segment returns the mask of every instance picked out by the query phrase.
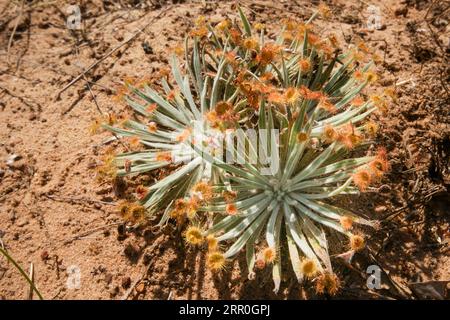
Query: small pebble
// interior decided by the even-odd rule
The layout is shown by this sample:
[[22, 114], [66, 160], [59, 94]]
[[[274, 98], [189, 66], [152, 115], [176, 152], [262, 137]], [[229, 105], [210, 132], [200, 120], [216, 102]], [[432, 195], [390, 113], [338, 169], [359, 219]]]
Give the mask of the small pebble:
[[136, 292], [139, 293], [143, 293], [145, 290], [145, 283], [141, 282], [135, 287]]

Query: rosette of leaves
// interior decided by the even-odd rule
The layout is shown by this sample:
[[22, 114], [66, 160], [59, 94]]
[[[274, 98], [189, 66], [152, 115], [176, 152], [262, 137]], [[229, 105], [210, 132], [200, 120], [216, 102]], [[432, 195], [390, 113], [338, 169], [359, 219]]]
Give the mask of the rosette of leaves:
[[[377, 77], [370, 71], [371, 63], [362, 64], [366, 59], [362, 54], [368, 50], [362, 45], [343, 53], [337, 48], [332, 50], [317, 36], [309, 32], [308, 23], [290, 27], [290, 36], [284, 28], [273, 44], [266, 43], [263, 30], [256, 39], [245, 15], [240, 11], [243, 30], [227, 21], [220, 28], [222, 35], [215, 34], [217, 29], [207, 25], [209, 36], [208, 41], [220, 50], [217, 62], [210, 63], [209, 68], [219, 70], [225, 79], [236, 86], [242, 107], [255, 110], [249, 121], [257, 130], [266, 129], [267, 136], [256, 146], [251, 138], [245, 137], [248, 148], [233, 151], [243, 159], [250, 159], [252, 155], [258, 154], [256, 163], [231, 164], [210, 155], [204, 155], [204, 159], [226, 172], [229, 183], [215, 185], [219, 196], [198, 210], [217, 213], [215, 223], [204, 228], [202, 235], [209, 244], [208, 266], [217, 270], [223, 268], [227, 259], [233, 258], [245, 247], [249, 274], [253, 276], [255, 268], [272, 264], [275, 292], [279, 289], [281, 278], [281, 257], [288, 256], [298, 281], [308, 278], [315, 278], [317, 292], [336, 293], [338, 281], [332, 270], [326, 233], [326, 229], [340, 233], [349, 239], [349, 251], [344, 254], [348, 257], [364, 246], [364, 236], [353, 227], [358, 224], [374, 227], [378, 224], [339, 206], [330, 204], [330, 200], [341, 194], [356, 194], [367, 189], [371, 183], [378, 181], [389, 167], [384, 150], [364, 156], [354, 156], [365, 151], [376, 131], [377, 123], [364, 121], [373, 112], [385, 106], [385, 102], [375, 96], [365, 102], [363, 94], [367, 85]], [[267, 164], [267, 160], [278, 169], [267, 175], [260, 172]], [[254, 245], [265, 238], [266, 248], [256, 254]], [[262, 158], [258, 152], [262, 147], [267, 155]], [[279, 150], [278, 157], [270, 151]], [[273, 130], [280, 132], [278, 139]]]
[[[236, 89], [226, 86], [220, 71], [213, 77], [205, 76], [201, 53], [193, 49], [192, 54], [193, 68], [194, 72], [190, 75], [183, 75], [176, 55], [171, 56], [171, 65], [174, 82], [173, 86], [163, 77], [161, 82], [164, 93], [159, 93], [146, 84], [140, 87], [127, 83], [128, 93], [125, 97], [125, 101], [134, 110], [135, 118], [122, 121], [122, 127], [106, 124], [102, 126], [120, 137], [129, 139], [136, 145], [140, 145], [141, 149], [116, 155], [113, 160], [118, 176], [132, 176], [171, 166], [168, 175], [155, 183], [139, 191], [140, 197], [139, 201], [145, 208], [148, 216], [156, 212], [165, 211], [161, 224], [166, 221], [175, 207], [193, 217], [198, 206], [203, 202], [201, 195], [199, 199], [192, 199], [192, 195], [199, 192], [196, 188], [205, 189], [212, 183], [222, 183], [221, 171], [214, 167], [193, 150], [190, 144], [194, 141], [204, 147], [203, 152], [212, 153], [219, 148], [224, 130], [240, 127], [240, 115], [233, 110], [231, 102], [236, 102]], [[181, 200], [192, 201], [181, 206]], [[214, 122], [205, 120], [214, 116]]]
[[[370, 183], [378, 181], [388, 168], [385, 152], [381, 151], [376, 154], [354, 157], [369, 145], [377, 129], [377, 123], [363, 121], [375, 110], [385, 108], [386, 103], [378, 95], [366, 100], [366, 86], [377, 77], [370, 70], [371, 64], [364, 56], [368, 51], [363, 44], [343, 53], [337, 47], [335, 39], [322, 40], [311, 31], [310, 24], [314, 17], [304, 24], [288, 23], [272, 43], [266, 39], [264, 29], [253, 30], [240, 8], [241, 27], [226, 20], [214, 27], [200, 19], [192, 33], [192, 51], [186, 39], [186, 68], [189, 74], [183, 77], [176, 57], [171, 59], [174, 86], [162, 79], [163, 95], [148, 87], [138, 88], [131, 86], [126, 100], [139, 116], [139, 120], [126, 120], [123, 128], [104, 126], [119, 135], [136, 139], [144, 146], [144, 150], [118, 155], [115, 159], [119, 175], [133, 175], [177, 164], [177, 169], [147, 188], [140, 202], [152, 213], [165, 209], [161, 225], [171, 216], [177, 218], [181, 212], [196, 221], [185, 232], [186, 242], [197, 245], [207, 241], [209, 250], [207, 265], [218, 271], [245, 246], [250, 276], [255, 270], [272, 263], [275, 291], [279, 290], [281, 275], [281, 256], [288, 256], [298, 280], [315, 278], [318, 292], [335, 293], [338, 285], [332, 269], [325, 229], [337, 231], [350, 239], [350, 254], [364, 245], [363, 236], [354, 231], [353, 226], [358, 224], [372, 226], [377, 224], [327, 201], [341, 194], [355, 194], [368, 188]], [[259, 134], [259, 143], [244, 137], [249, 147], [242, 150], [231, 149], [244, 159], [257, 155], [256, 163], [247, 161], [242, 164], [228, 163], [211, 153], [198, 148], [199, 139], [207, 144], [216, 138], [220, 142], [226, 132], [253, 127]], [[264, 235], [266, 247], [256, 255], [254, 246]], [[213, 223], [204, 216], [194, 214], [198, 211], [217, 213]], [[269, 163], [278, 169], [267, 174], [260, 173]], [[257, 153], [262, 147], [265, 155]], [[201, 123], [194, 131], [194, 123]], [[212, 190], [217, 192], [216, 197], [211, 195]], [[281, 133], [277, 138], [274, 129]]]
[[[261, 175], [261, 170], [267, 167], [267, 162], [258, 157], [258, 163], [252, 164], [248, 162], [242, 165], [229, 164], [207, 155], [204, 157], [215, 166], [229, 173], [230, 184], [217, 185], [214, 190], [226, 193], [233, 193], [237, 196], [230, 201], [224, 196], [216, 198], [210, 205], [200, 208], [201, 211], [216, 212], [219, 216], [213, 225], [204, 231], [204, 237], [212, 236], [219, 242], [211, 253], [222, 253], [221, 248], [228, 247], [223, 253], [223, 260], [233, 258], [245, 247], [249, 272], [253, 275], [256, 261], [258, 266], [272, 264], [275, 292], [279, 288], [281, 276], [281, 259], [283, 254], [289, 256], [294, 271], [299, 281], [319, 275], [333, 275], [332, 266], [330, 260], [325, 229], [330, 229], [338, 232], [349, 238], [351, 251], [362, 249], [364, 240], [360, 234], [352, 232], [354, 224], [376, 226], [375, 222], [366, 219], [348, 210], [329, 204], [328, 200], [341, 194], [357, 194], [359, 190], [352, 185], [356, 182], [361, 187], [363, 183], [377, 180], [388, 167], [383, 153], [367, 156], [352, 158], [346, 146], [338, 141], [330, 142], [321, 139], [314, 141], [311, 135], [314, 121], [313, 116], [306, 120], [306, 104], [296, 121], [305, 124], [291, 127], [285, 132], [281, 134], [279, 142], [271, 129], [275, 129], [274, 111], [264, 107], [259, 116], [259, 128], [267, 128], [270, 136], [266, 137], [267, 144], [263, 148], [267, 150], [268, 160], [276, 162], [271, 164], [277, 171], [269, 175]], [[255, 253], [255, 244], [261, 240], [261, 235], [268, 246], [257, 255]], [[250, 152], [257, 153], [256, 148], [251, 139], [246, 139]], [[250, 158], [249, 154], [235, 149], [241, 158]], [[270, 149], [280, 149], [280, 155], [271, 154]], [[367, 173], [367, 181], [360, 177], [361, 172]], [[282, 243], [287, 243], [287, 248], [283, 247]], [[283, 234], [286, 241], [280, 239]]]

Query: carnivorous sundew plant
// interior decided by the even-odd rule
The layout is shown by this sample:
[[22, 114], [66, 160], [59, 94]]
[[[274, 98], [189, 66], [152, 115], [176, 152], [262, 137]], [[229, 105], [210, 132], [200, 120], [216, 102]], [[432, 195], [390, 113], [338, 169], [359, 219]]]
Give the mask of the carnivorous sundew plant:
[[[361, 225], [376, 227], [377, 223], [336, 205], [338, 195], [355, 194], [369, 190], [372, 183], [379, 182], [388, 165], [386, 151], [372, 146], [379, 124], [366, 118], [375, 111], [383, 112], [387, 105], [386, 96], [393, 96], [390, 91], [370, 96], [367, 86], [376, 79], [372, 61], [374, 57], [363, 43], [352, 46], [346, 51], [342, 51], [335, 36], [321, 37], [314, 32], [313, 23], [316, 16], [331, 14], [325, 6], [321, 8], [304, 24], [289, 19], [273, 41], [269, 39], [264, 25], [257, 23], [252, 25], [239, 7], [239, 21], [224, 20], [214, 26], [201, 17], [197, 20], [182, 49], [178, 47], [170, 60], [172, 77], [162, 77], [159, 92], [146, 84], [140, 86], [127, 83], [128, 92], [125, 99], [136, 115], [122, 122], [122, 127], [107, 122], [104, 127], [130, 142], [137, 149], [111, 157], [101, 169], [103, 174], [135, 177], [139, 174], [167, 167], [167, 174], [158, 181], [147, 186], [140, 186], [137, 191], [137, 204], [123, 203], [119, 211], [129, 220], [139, 222], [144, 218], [163, 211], [160, 227], [172, 219], [183, 229], [185, 240], [190, 245], [207, 248], [207, 266], [215, 272], [223, 268], [245, 247], [249, 278], [253, 277], [257, 269], [272, 267], [275, 292], [279, 291], [283, 259], [288, 259], [299, 282], [309, 279], [314, 282], [317, 292], [335, 294], [340, 284], [332, 268], [327, 233], [336, 232], [348, 243], [346, 258], [365, 246]], [[184, 53], [184, 63], [178, 60]], [[233, 136], [239, 141], [236, 147]]]

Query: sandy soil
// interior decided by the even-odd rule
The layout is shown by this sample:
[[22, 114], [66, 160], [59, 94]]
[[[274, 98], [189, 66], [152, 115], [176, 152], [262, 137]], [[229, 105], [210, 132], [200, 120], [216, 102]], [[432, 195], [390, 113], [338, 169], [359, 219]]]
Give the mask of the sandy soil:
[[[91, 136], [88, 132], [92, 122], [102, 112], [123, 112], [125, 105], [114, 101], [114, 91], [126, 77], [141, 78], [153, 76], [167, 65], [168, 50], [182, 40], [199, 14], [218, 22], [225, 16], [237, 17], [233, 1], [205, 4], [199, 1], [107, 1], [87, 0], [81, 8], [84, 31], [71, 31], [65, 26], [67, 1], [27, 1], [21, 6], [1, 0], [0, 8], [0, 240], [14, 258], [26, 269], [33, 263], [36, 284], [46, 299], [283, 299], [324, 298], [298, 286], [292, 278], [284, 280], [279, 294], [275, 296], [269, 272], [261, 272], [254, 281], [248, 281], [244, 258], [239, 259], [225, 272], [216, 276], [205, 270], [205, 254], [185, 247], [173, 225], [159, 232], [150, 226], [141, 230], [126, 230], [115, 212], [114, 203], [119, 200], [110, 184], [99, 184], [95, 178], [95, 168], [110, 145], [104, 141], [111, 136], [107, 133]], [[398, 100], [383, 117], [373, 116], [382, 124], [378, 139], [390, 152], [392, 168], [378, 193], [366, 193], [354, 200], [342, 199], [355, 209], [383, 221], [382, 229], [371, 234], [367, 249], [357, 255], [352, 266], [335, 263], [345, 288], [334, 298], [424, 298], [427, 281], [450, 281], [449, 238], [450, 179], [449, 158], [450, 148], [449, 69], [450, 35], [448, 1], [394, 0], [365, 2], [340, 0], [330, 3], [334, 16], [330, 22], [317, 22], [324, 34], [334, 31], [345, 45], [362, 39], [381, 56], [379, 90], [396, 84]], [[318, 1], [240, 1], [251, 20], [278, 26], [281, 17], [309, 18]], [[29, 287], [13, 266], [0, 257], [0, 299], [27, 299]], [[383, 270], [383, 286], [379, 291], [366, 288], [366, 266], [377, 263]], [[369, 3], [380, 8], [382, 25], [380, 30], [369, 31], [366, 27]], [[79, 289], [68, 288], [69, 273], [75, 269], [81, 273]], [[100, 59], [97, 65], [59, 95], [60, 91], [85, 69]], [[129, 42], [109, 56], [109, 52], [147, 24], [146, 28]]]

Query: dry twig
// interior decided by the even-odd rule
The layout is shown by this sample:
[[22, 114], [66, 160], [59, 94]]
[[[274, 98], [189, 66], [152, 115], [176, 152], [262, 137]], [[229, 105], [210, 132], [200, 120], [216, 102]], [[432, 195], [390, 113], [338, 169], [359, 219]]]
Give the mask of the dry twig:
[[66, 245], [74, 241], [78, 240], [98, 231], [106, 229], [112, 227], [117, 226], [123, 223], [124, 222], [115, 222], [113, 223], [97, 227], [89, 230], [73, 237], [63, 242], [63, 245]]
[[86, 202], [91, 204], [95, 204], [95, 203], [99, 204], [110, 205], [115, 205], [115, 203], [113, 202], [109, 202], [84, 198], [70, 197], [64, 197], [56, 196], [45, 194], [42, 195], [47, 198], [55, 201], [66, 202]]
[[10, 59], [9, 61], [10, 54], [9, 56], [10, 51], [13, 41], [14, 36], [18, 27], [18, 26], [23, 14], [23, 11], [25, 2], [26, 1], [22, 0], [18, 15], [16, 19], [16, 22], [13, 28], [12, 32], [8, 41], [7, 48], [7, 60], [8, 66], [10, 63]]

